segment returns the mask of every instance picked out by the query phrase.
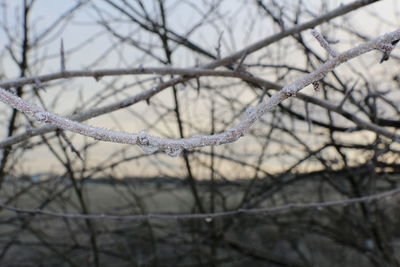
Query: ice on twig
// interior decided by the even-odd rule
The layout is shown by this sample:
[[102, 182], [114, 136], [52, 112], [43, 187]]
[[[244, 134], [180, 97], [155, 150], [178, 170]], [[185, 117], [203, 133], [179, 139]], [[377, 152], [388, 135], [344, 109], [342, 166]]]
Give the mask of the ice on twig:
[[46, 112], [36, 112], [34, 115], [34, 117], [37, 121], [42, 122], [47, 122], [49, 118], [48, 114], [49, 115], [47, 112]]
[[140, 145], [139, 143], [139, 146], [144, 152], [148, 154], [152, 154], [158, 151], [158, 148], [154, 146], [148, 145]]
[[140, 131], [138, 135], [138, 143], [139, 145], [143, 145], [145, 146], [149, 145], [148, 134], [146, 131]]
[[159, 149], [157, 146], [151, 145], [149, 140], [148, 133], [145, 131], [140, 131], [138, 135], [138, 144], [139, 146], [145, 153], [150, 154], [155, 153]]
[[182, 153], [183, 149], [178, 147], [167, 147], [169, 148], [165, 149], [165, 153], [170, 156], [172, 157], [176, 157], [180, 155]]

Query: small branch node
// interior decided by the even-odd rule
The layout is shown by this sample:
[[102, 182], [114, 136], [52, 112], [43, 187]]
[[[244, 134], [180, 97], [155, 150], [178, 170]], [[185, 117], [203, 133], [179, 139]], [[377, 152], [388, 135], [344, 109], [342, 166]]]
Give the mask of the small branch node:
[[45, 112], [36, 112], [35, 114], [34, 112], [34, 117], [37, 121], [42, 122], [48, 122], [49, 120], [49, 114]]
[[172, 147], [168, 147], [164, 150], [166, 154], [172, 157], [176, 157], [178, 156], [182, 153], [183, 149], [179, 147], [174, 147], [170, 146]]
[[297, 93], [298, 92], [292, 91], [289, 91], [285, 92], [286, 96], [289, 97], [296, 97]]
[[314, 91], [319, 92], [321, 89], [321, 84], [319, 80], [317, 81], [312, 82], [312, 83], [314, 90]]
[[389, 60], [390, 55], [392, 51], [395, 47], [396, 45], [400, 40], [400, 39], [389, 43], [385, 42], [386, 43], [379, 43], [377, 49], [383, 52], [384, 53], [382, 59], [381, 57], [380, 63], [382, 63], [385, 61]]

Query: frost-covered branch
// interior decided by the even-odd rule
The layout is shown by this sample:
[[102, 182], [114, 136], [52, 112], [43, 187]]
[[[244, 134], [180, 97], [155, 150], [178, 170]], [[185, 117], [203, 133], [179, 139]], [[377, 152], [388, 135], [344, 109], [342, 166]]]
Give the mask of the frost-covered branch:
[[179, 75], [185, 77], [215, 76], [222, 77], [231, 77], [240, 79], [251, 82], [260, 82], [260, 80], [254, 77], [235, 71], [216, 70], [200, 68], [185, 68], [163, 67], [140, 67], [136, 68], [114, 69], [88, 70], [65, 70], [60, 72], [43, 75], [35, 76], [0, 82], [0, 87], [5, 89], [31, 84], [40, 84], [42, 88], [45, 82], [71, 78], [86, 77], [93, 78], [97, 81], [103, 77], [111, 76], [134, 75]]
[[[320, 80], [328, 73], [344, 62], [375, 49], [380, 49], [383, 44], [389, 43], [400, 38], [400, 30], [387, 34], [348, 50], [327, 61], [313, 72], [302, 77], [296, 81], [286, 86], [270, 98], [247, 110], [245, 118], [236, 126], [221, 133], [210, 135], [197, 135], [189, 138], [177, 139], [164, 138], [152, 136], [143, 131], [137, 134], [122, 133], [90, 126], [74, 121], [70, 120], [44, 110], [22, 99], [3, 89], [0, 89], [0, 100], [23, 112], [41, 122], [52, 124], [62, 129], [67, 130], [97, 139], [98, 140], [129, 144], [139, 145], [145, 152], [150, 153], [157, 151], [163, 151], [172, 156], [178, 156], [182, 150], [206, 146], [219, 145], [234, 142], [246, 134], [250, 127], [268, 111], [272, 109], [288, 97], [295, 96], [297, 92], [316, 81]], [[396, 140], [400, 140], [400, 136], [394, 133], [388, 132], [381, 133], [388, 137]]]
[[311, 32], [312, 35], [314, 36], [321, 46], [322, 47], [326, 50], [331, 57], [335, 58], [337, 55], [337, 53], [330, 45], [325, 39], [322, 34], [317, 31], [314, 29], [312, 29]]

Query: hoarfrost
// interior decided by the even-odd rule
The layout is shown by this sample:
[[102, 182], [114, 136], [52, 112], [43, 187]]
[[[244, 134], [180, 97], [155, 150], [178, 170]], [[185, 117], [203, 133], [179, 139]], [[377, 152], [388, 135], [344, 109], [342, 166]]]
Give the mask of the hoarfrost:
[[149, 146], [149, 144], [148, 133], [145, 131], [140, 131], [138, 134], [138, 141], [139, 145], [145, 146]]
[[159, 150], [158, 149], [158, 148], [154, 146], [146, 145], [139, 145], [139, 146], [145, 153], [150, 154], [154, 153]]
[[253, 112], [254, 114], [255, 108], [256, 107], [251, 106], [247, 108], [245, 114], [246, 112], [246, 116], [250, 116]]
[[37, 121], [42, 122], [46, 122], [48, 118], [48, 114], [45, 112], [36, 112], [34, 115], [34, 117]]
[[178, 148], [168, 147], [165, 151], [166, 154], [172, 157], [176, 157], [180, 155], [181, 154], [183, 149], [182, 148]]
[[140, 131], [138, 135], [139, 135], [139, 138], [146, 138], [148, 134], [147, 132], [142, 130], [143, 131]]

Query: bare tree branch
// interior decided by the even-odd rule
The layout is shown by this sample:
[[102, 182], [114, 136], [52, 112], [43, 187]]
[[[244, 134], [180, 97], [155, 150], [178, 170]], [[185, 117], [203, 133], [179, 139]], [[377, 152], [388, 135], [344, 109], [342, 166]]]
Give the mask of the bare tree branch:
[[[267, 111], [272, 109], [288, 97], [294, 96], [302, 89], [308, 85], [323, 78], [326, 74], [334, 69], [341, 64], [363, 54], [382, 46], [382, 44], [389, 43], [400, 38], [400, 30], [383, 35], [376, 39], [360, 45], [341, 53], [336, 57], [328, 61], [309, 74], [286, 86], [272, 97], [249, 109], [245, 118], [236, 126], [224, 132], [212, 135], [195, 136], [178, 140], [150, 136], [145, 131], [138, 134], [131, 134], [118, 132], [97, 128], [64, 118], [33, 105], [1, 88], [0, 91], [0, 100], [23, 112], [28, 116], [32, 116], [38, 121], [57, 125], [57, 127], [87, 136], [91, 137], [98, 140], [129, 144], [134, 144], [138, 145], [147, 153], [153, 153], [159, 150], [166, 152], [169, 156], [177, 156], [185, 149], [214, 145], [219, 145], [234, 142], [244, 135], [257, 120], [264, 115]], [[400, 136], [395, 133], [387, 131], [381, 131], [380, 133], [385, 136], [395, 140], [400, 140]], [[36, 76], [33, 81], [37, 80]]]

